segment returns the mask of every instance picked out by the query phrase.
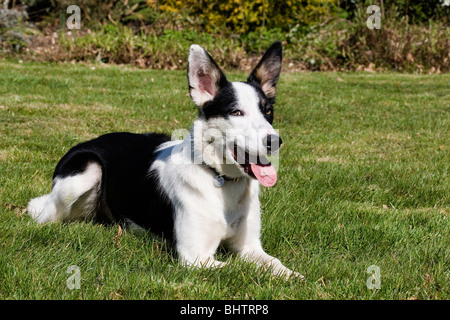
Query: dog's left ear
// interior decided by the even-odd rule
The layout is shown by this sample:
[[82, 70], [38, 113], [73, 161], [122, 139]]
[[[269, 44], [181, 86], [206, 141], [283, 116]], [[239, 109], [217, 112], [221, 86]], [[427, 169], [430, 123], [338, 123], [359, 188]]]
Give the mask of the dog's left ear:
[[278, 81], [281, 70], [282, 64], [282, 46], [281, 41], [276, 41], [278, 42], [273, 43], [263, 56], [255, 68], [252, 72], [246, 82], [252, 82], [260, 85], [262, 90], [265, 94], [267, 98], [271, 99], [275, 99], [276, 91], [276, 85]]
[[196, 105], [201, 108], [205, 103], [211, 101], [228, 82], [224, 74], [211, 57], [201, 46], [193, 44], [195, 45], [191, 45], [188, 60], [188, 79], [190, 96]]

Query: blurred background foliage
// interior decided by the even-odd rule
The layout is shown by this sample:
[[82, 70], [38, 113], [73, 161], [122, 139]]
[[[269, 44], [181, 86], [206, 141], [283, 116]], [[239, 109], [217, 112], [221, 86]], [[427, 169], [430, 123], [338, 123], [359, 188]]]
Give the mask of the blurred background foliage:
[[[217, 58], [218, 62], [228, 68], [249, 69], [263, 50], [276, 40], [282, 40], [285, 48], [286, 68], [294, 70], [363, 70], [371, 72], [378, 70], [393, 70], [413, 72], [447, 72], [450, 68], [450, 33], [448, 27], [450, 12], [449, 0], [372, 0], [283, 0], [279, 1], [259, 0], [225, 0], [221, 1], [187, 0], [108, 0], [104, 1], [84, 0], [0, 0], [0, 55], [5, 56], [19, 56], [24, 59], [54, 61], [95, 61], [107, 63], [124, 63], [144, 67], [171, 69], [185, 68], [187, 51], [191, 43], [197, 43], [203, 46]], [[81, 30], [70, 30], [66, 27], [67, 7], [75, 4], [81, 8]], [[381, 29], [370, 30], [365, 24], [370, 15], [365, 10], [373, 3], [381, 8]]]

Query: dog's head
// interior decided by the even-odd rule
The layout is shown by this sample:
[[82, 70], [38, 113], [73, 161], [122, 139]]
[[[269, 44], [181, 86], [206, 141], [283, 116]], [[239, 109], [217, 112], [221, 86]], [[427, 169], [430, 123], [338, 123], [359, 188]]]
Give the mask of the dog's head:
[[222, 174], [234, 177], [245, 175], [258, 179], [263, 186], [271, 186], [275, 184], [277, 176], [275, 170], [266, 157], [277, 152], [281, 145], [281, 139], [272, 126], [277, 82], [281, 71], [282, 59], [282, 44], [278, 41], [269, 48], [245, 82], [229, 82], [225, 75], [212, 58], [203, 48], [197, 45], [191, 45], [188, 60], [188, 79], [190, 96], [199, 109], [199, 118], [197, 122], [202, 123], [203, 161], [214, 168]]

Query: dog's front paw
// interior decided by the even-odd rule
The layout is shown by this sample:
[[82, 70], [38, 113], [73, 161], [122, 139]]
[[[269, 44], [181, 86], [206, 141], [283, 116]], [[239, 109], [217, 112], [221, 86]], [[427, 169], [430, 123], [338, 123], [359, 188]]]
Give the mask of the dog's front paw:
[[304, 280], [305, 278], [304, 276], [297, 272], [291, 270], [287, 268], [285, 268], [283, 269], [273, 273], [274, 276], [286, 278], [284, 279], [288, 280], [294, 279]]
[[194, 259], [189, 259], [185, 257], [181, 257], [180, 261], [182, 265], [187, 267], [202, 268], [222, 268], [226, 266], [227, 265], [225, 262], [221, 262], [216, 260], [212, 257], [200, 258], [198, 257]]
[[299, 273], [294, 271], [288, 270], [291, 272], [287, 277], [287, 279], [293, 278], [297, 278], [299, 280], [305, 280], [305, 277]]

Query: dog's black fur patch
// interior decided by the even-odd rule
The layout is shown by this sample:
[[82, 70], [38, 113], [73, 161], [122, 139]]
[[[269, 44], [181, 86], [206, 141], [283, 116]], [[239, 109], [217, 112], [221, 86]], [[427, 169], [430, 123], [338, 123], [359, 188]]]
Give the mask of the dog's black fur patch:
[[127, 219], [131, 219], [136, 224], [170, 240], [173, 238], [173, 209], [167, 198], [159, 187], [158, 176], [148, 171], [155, 157], [154, 151], [160, 144], [171, 140], [167, 135], [153, 133], [137, 134], [123, 132], [106, 134], [97, 138], [77, 145], [67, 152], [57, 165], [53, 177], [62, 178], [75, 175], [83, 172], [89, 163], [94, 162], [98, 163], [102, 169], [101, 189], [98, 194], [97, 201], [97, 211], [95, 221], [104, 223], [115, 222], [125, 223]]

